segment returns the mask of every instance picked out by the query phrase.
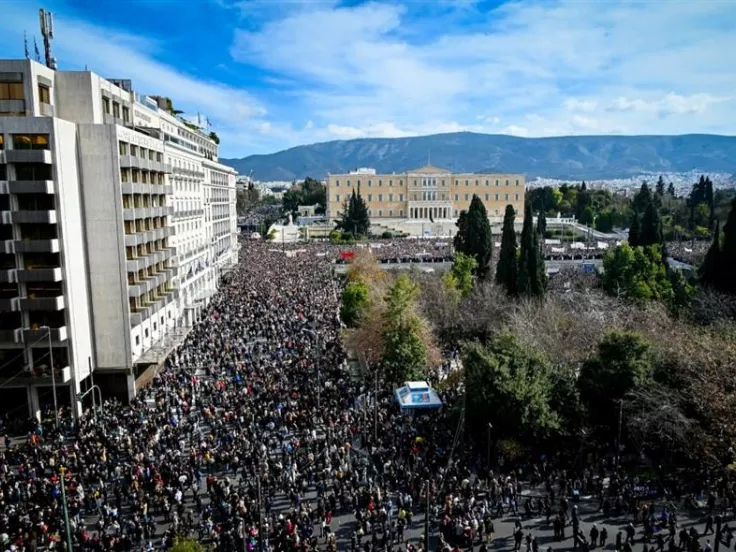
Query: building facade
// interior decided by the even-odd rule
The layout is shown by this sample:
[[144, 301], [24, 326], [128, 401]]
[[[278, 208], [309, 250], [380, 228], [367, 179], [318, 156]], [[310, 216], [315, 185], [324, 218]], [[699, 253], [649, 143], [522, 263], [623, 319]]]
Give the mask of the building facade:
[[106, 80], [91, 72], [55, 71], [31, 60], [0, 61], [0, 344], [0, 389], [3, 411], [27, 405], [33, 415], [52, 403], [55, 386], [57, 403], [78, 406], [78, 396], [96, 383], [107, 392], [129, 399], [151, 376], [150, 366], [157, 366], [193, 322], [217, 286], [219, 277], [237, 262], [235, 198], [235, 171], [217, 163], [218, 147], [212, 139], [161, 109], [156, 100], [135, 94], [129, 80]]
[[363, 168], [347, 174], [328, 175], [327, 183], [328, 205], [327, 216], [332, 220], [338, 219], [343, 209], [344, 202], [355, 190], [365, 200], [371, 219], [443, 220], [455, 220], [462, 210], [467, 210], [474, 195], [478, 195], [486, 207], [489, 217], [503, 217], [506, 205], [510, 204], [518, 211], [523, 211], [525, 195], [525, 176], [520, 174], [457, 174], [438, 167], [426, 166], [405, 173], [387, 174], [378, 174], [372, 169]]

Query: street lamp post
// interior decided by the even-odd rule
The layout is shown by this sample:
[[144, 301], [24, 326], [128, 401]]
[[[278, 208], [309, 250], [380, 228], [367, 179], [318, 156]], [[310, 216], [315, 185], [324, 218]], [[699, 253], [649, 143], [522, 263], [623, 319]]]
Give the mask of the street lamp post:
[[618, 431], [617, 436], [616, 447], [615, 466], [618, 471], [620, 461], [621, 441], [622, 426], [623, 410], [623, 399], [619, 399]]
[[55, 375], [52, 351], [52, 343], [51, 328], [47, 325], [45, 326], [41, 326], [40, 329], [45, 329], [47, 333], [48, 341], [48, 345], [49, 363], [51, 375], [52, 383], [52, 391], [54, 408], [55, 422], [56, 427], [58, 430], [59, 424], [58, 405], [56, 388]]

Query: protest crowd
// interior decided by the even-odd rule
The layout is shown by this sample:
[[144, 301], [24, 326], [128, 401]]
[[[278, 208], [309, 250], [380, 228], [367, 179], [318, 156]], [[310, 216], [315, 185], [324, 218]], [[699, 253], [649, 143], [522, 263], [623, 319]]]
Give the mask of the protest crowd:
[[[51, 421], [35, 426], [24, 438], [6, 439], [0, 451], [0, 551], [69, 550], [88, 552], [166, 550], [180, 537], [190, 537], [221, 552], [351, 551], [423, 551], [424, 519], [428, 503], [432, 550], [546, 549], [563, 547], [587, 550], [601, 546], [624, 551], [701, 550], [706, 538], [681, 527], [676, 506], [655, 505], [635, 491], [639, 481], [612, 473], [604, 458], [565, 466], [551, 458], [532, 459], [520, 465], [496, 464], [492, 471], [462, 443], [455, 425], [446, 421], [451, 409], [410, 417], [399, 411], [389, 389], [379, 388], [377, 409], [371, 382], [352, 374], [341, 338], [338, 282], [331, 277], [331, 260], [321, 245], [292, 245], [293, 257], [260, 241], [244, 242], [239, 266], [229, 275], [204, 316], [148, 386], [128, 405], [108, 400], [94, 419], [89, 411], [73, 430], [57, 434]], [[591, 495], [594, 508], [616, 518], [621, 531], [614, 535], [580, 518], [576, 496]], [[538, 524], [554, 530], [554, 537], [543, 537]]]

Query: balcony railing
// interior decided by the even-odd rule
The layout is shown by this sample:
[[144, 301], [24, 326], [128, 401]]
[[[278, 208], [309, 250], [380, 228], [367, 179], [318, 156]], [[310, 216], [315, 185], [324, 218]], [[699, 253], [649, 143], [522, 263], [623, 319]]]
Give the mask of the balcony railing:
[[57, 224], [57, 214], [56, 210], [16, 210], [14, 211], [2, 211], [2, 223], [7, 224], [19, 223], [24, 224], [36, 224], [40, 223], [49, 224]]
[[19, 297], [6, 298], [0, 297], [0, 312], [14, 312], [20, 310], [20, 303]]
[[16, 275], [18, 282], [60, 282], [63, 278], [63, 273], [61, 267], [54, 267], [50, 268], [38, 268], [17, 270]]
[[30, 239], [28, 240], [17, 240], [13, 242], [13, 248], [16, 253], [58, 253], [60, 250], [59, 239]]
[[[54, 181], [50, 180], [14, 180], [8, 182], [8, 188], [10, 193], [17, 194], [33, 193], [48, 194], [55, 194]], [[24, 153], [40, 153], [33, 151], [24, 151]]]
[[38, 149], [40, 150], [15, 150], [11, 149], [6, 151], [6, 159], [7, 163], [33, 163], [52, 164], [53, 160], [52, 152], [49, 150]]
[[[71, 381], [71, 368], [68, 366], [61, 367], [54, 365], [54, 378], [52, 378], [50, 368], [45, 366], [32, 368], [28, 367], [19, 375], [12, 376], [13, 386], [24, 386], [31, 385], [50, 386], [55, 383], [57, 385], [67, 383]], [[0, 375], [0, 383], [9, 379]]]
[[22, 331], [21, 327], [16, 329], [4, 330], [0, 330], [0, 344], [18, 344], [22, 343]]
[[17, 273], [15, 269], [5, 268], [0, 268], [0, 283], [15, 283], [17, 280]]
[[[22, 331], [22, 338], [23, 342], [30, 345], [31, 344], [39, 343], [48, 338], [49, 331], [45, 328], [34, 329], [24, 328]], [[68, 333], [65, 325], [60, 327], [50, 329], [52, 343], [61, 343], [67, 341], [68, 337]]]
[[21, 298], [20, 303], [22, 309], [29, 311], [59, 311], [65, 309], [65, 301], [64, 296], [60, 294], [60, 295], [48, 297], [27, 297]]

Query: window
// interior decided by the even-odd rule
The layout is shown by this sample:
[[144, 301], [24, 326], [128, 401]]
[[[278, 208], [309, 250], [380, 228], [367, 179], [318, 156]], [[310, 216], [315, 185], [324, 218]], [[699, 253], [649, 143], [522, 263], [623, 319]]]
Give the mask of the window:
[[485, 194], [485, 200], [488, 201], [490, 200], [490, 194]]
[[144, 333], [145, 338], [148, 338], [149, 336], [149, 331], [150, 330], [146, 329], [145, 328]]
[[367, 186], [370, 187], [372, 186], [371, 180], [368, 180], [367, 182]]
[[479, 182], [477, 179], [475, 182], [475, 186], [478, 186]]
[[465, 185], [468, 186], [469, 186], [469, 181], [467, 180], [465, 180]]
[[136, 335], [135, 340], [136, 347], [137, 346], [141, 345], [140, 344], [140, 336]]
[[517, 188], [519, 185], [519, 181], [517, 178], [516, 183]]
[[127, 155], [128, 153], [128, 144], [125, 142], [120, 141], [122, 142], [119, 142], [119, 154], [122, 155]]
[[495, 186], [499, 186], [499, 181], [500, 180], [496, 179], [495, 184]]
[[0, 100], [24, 100], [23, 82], [0, 82]]
[[414, 201], [416, 201], [418, 196], [416, 193], [412, 195], [414, 196], [413, 197]]
[[130, 180], [130, 169], [124, 168], [122, 169], [121, 170], [121, 181], [124, 182], [129, 182]]
[[13, 135], [13, 148], [19, 150], [45, 150], [49, 149], [49, 140], [48, 135], [41, 134], [25, 135], [15, 134], [17, 135]]
[[122, 110], [123, 118], [124, 122], [130, 122], [130, 115], [129, 108], [124, 106], [123, 106]]
[[380, 187], [382, 186], [382, 182], [380, 179], [378, 182], [378, 186]]
[[402, 210], [404, 209], [400, 210], [400, 217], [403, 217], [404, 215], [404, 211]]
[[456, 208], [454, 211], [454, 216], [456, 217], [458, 216], [458, 212]]
[[515, 200], [517, 200], [518, 202], [519, 198], [519, 194], [517, 194], [519, 193], [515, 194]]
[[368, 202], [371, 202], [372, 200], [372, 194], [368, 194], [367, 197]]
[[507, 178], [505, 185], [508, 186], [509, 185], [509, 181]]
[[0, 181], [7, 180], [7, 165], [3, 164], [0, 164]]
[[466, 202], [467, 201], [469, 200], [469, 194], [466, 193], [464, 197]]
[[505, 200], [508, 201], [509, 199], [509, 194], [505, 194]]
[[389, 210], [389, 217], [393, 217], [393, 210]]
[[2, 134], [0, 134], [0, 150], [3, 150], [4, 148], [4, 135]]
[[335, 187], [339, 187], [340, 185], [339, 180], [336, 180], [335, 183]]
[[382, 194], [379, 194], [378, 197], [378, 201], [381, 202], [383, 201], [382, 196]]
[[50, 91], [49, 87], [39, 84], [38, 86], [39, 102], [47, 104], [51, 104], [50, 95]]
[[16, 180], [22, 181], [45, 180], [52, 180], [52, 169], [51, 165], [38, 163], [17, 163], [15, 166]]
[[404, 197], [403, 194], [399, 194], [399, 201], [403, 202], [404, 201]]
[[346, 187], [350, 187], [350, 185], [351, 185], [349, 180], [347, 180], [346, 183]]
[[117, 102], [113, 102], [113, 117], [118, 118], [120, 118], [120, 104]]
[[389, 180], [389, 187], [393, 187], [393, 181], [391, 180]]
[[499, 199], [499, 195], [497, 192], [495, 195], [495, 201], [498, 201]]
[[340, 201], [340, 196], [338, 195], [335, 196], [335, 201], [338, 202]]
[[102, 99], [103, 105], [103, 109], [105, 114], [110, 114], [110, 101], [108, 98], [104, 97]]
[[156, 161], [160, 163], [162, 162], [162, 153], [160, 152], [156, 152]]
[[147, 151], [149, 151], [145, 148], [141, 147], [140, 150], [140, 157], [145, 160], [147, 156]]
[[459, 194], [455, 194], [455, 201], [458, 201], [459, 199]]
[[389, 194], [389, 202], [393, 202], [393, 194]]
[[381, 217], [382, 217], [382, 210], [379, 210], [378, 212], [378, 216]]

